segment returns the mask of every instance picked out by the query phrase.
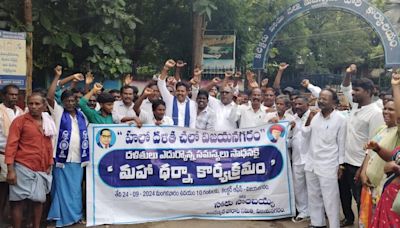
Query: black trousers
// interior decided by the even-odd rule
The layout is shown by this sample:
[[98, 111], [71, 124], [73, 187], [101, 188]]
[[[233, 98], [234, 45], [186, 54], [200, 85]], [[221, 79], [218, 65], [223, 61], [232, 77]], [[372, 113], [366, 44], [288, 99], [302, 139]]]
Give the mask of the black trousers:
[[360, 180], [356, 183], [354, 180], [357, 170], [361, 167], [354, 166], [346, 163], [344, 164], [345, 168], [342, 177], [339, 181], [340, 198], [341, 200], [342, 208], [344, 216], [347, 221], [354, 222], [355, 217], [353, 212], [352, 209], [352, 198], [353, 196], [357, 204], [358, 213], [360, 209], [360, 202], [362, 185]]

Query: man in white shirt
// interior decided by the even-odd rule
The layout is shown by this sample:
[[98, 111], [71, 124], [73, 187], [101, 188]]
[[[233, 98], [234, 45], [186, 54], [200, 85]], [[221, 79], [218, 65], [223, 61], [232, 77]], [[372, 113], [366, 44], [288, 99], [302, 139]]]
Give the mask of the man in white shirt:
[[112, 114], [113, 119], [114, 123], [131, 123], [139, 121], [133, 109], [134, 104], [133, 102], [134, 94], [134, 90], [131, 86], [127, 85], [126, 85], [121, 88], [121, 100], [117, 100], [114, 102]]
[[157, 85], [157, 81], [153, 81], [153, 79], [145, 88], [145, 89], [147, 88], [151, 89], [152, 93], [143, 100], [141, 105], [140, 108], [141, 110], [145, 110], [146, 112], [151, 113], [152, 111], [152, 101], [159, 100], [161, 99], [161, 95]]
[[364, 78], [358, 79], [354, 81], [353, 86], [351, 83], [351, 78], [356, 72], [356, 67], [353, 63], [347, 70], [341, 88], [343, 93], [351, 104], [352, 108], [350, 112], [350, 116], [347, 119], [344, 166], [340, 166], [345, 170], [342, 177], [339, 181], [340, 194], [343, 212], [345, 216], [345, 220], [343, 220], [341, 225], [344, 226], [352, 225], [354, 222], [354, 214], [351, 207], [352, 203], [352, 196], [354, 197], [358, 207], [358, 212], [360, 207], [361, 187], [361, 182], [359, 178], [362, 164], [365, 157], [365, 151], [363, 147], [374, 136], [376, 129], [384, 123], [382, 111], [372, 99], [374, 89], [374, 85], [371, 80]]
[[295, 116], [295, 126], [293, 130], [293, 135], [291, 143], [292, 149], [292, 160], [293, 180], [295, 196], [295, 200], [296, 208], [299, 214], [291, 220], [294, 222], [300, 222], [309, 218], [308, 198], [305, 172], [304, 168], [307, 154], [309, 149], [309, 143], [308, 145], [309, 138], [302, 134], [303, 129], [310, 113], [308, 102], [309, 102], [308, 98], [303, 96], [298, 96], [295, 100], [294, 104]]
[[4, 154], [10, 125], [13, 120], [17, 117], [23, 114], [23, 110], [16, 105], [18, 100], [19, 89], [16, 85], [10, 84], [5, 86], [2, 90], [3, 102], [0, 106], [0, 221], [3, 221], [3, 217], [6, 203], [8, 200], [8, 183], [6, 182], [7, 170], [7, 166], [5, 163], [5, 158]]
[[237, 128], [237, 122], [233, 121], [228, 118], [235, 104], [233, 101], [233, 96], [234, 90], [232, 87], [228, 86], [223, 86], [221, 90], [220, 91], [220, 100], [217, 99], [211, 96], [209, 96], [209, 101], [208, 106], [217, 114], [216, 117], [215, 130], [217, 131], [221, 131], [232, 130]]
[[250, 96], [251, 104], [250, 106], [239, 106], [235, 104], [234, 108], [233, 108], [229, 117], [230, 121], [239, 122], [239, 128], [248, 128], [260, 126], [268, 123], [267, 112], [261, 107], [262, 97], [262, 93], [260, 88], [254, 88], [252, 91]]
[[168, 75], [168, 70], [176, 65], [175, 60], [168, 60], [165, 64], [162, 71], [157, 83], [159, 89], [162, 97], [166, 104], [166, 115], [172, 118], [176, 126], [184, 127], [195, 128], [196, 121], [197, 115], [197, 110], [195, 102], [189, 99], [188, 96], [189, 86], [182, 82], [177, 82], [176, 87], [175, 96], [171, 95], [166, 86], [166, 79]]
[[303, 130], [303, 134], [311, 140], [308, 142], [303, 142], [310, 145], [305, 165], [306, 177], [308, 196], [308, 203], [311, 221], [311, 226], [317, 227], [320, 226], [326, 226], [325, 211], [329, 222], [329, 227], [340, 227], [340, 198], [338, 180], [344, 171], [338, 167], [344, 164], [344, 148], [346, 125], [345, 118], [339, 112], [334, 109], [338, 102], [338, 96], [332, 89], [323, 89], [319, 95], [318, 105], [322, 112], [311, 112]]
[[197, 102], [197, 110], [196, 129], [207, 130], [214, 131], [215, 129], [216, 119], [216, 115], [214, 111], [210, 108], [208, 106], [209, 93], [205, 90], [199, 90], [196, 100]]
[[139, 118], [142, 123], [142, 124], [155, 125], [159, 126], [161, 125], [170, 126], [174, 125], [174, 124], [173, 120], [169, 117], [165, 115], [166, 107], [165, 103], [163, 100], [157, 99], [152, 102], [152, 110], [153, 111], [149, 112], [141, 108], [142, 104], [143, 101], [153, 94], [153, 92], [150, 88], [146, 88], [136, 102], [134, 106], [134, 109]]

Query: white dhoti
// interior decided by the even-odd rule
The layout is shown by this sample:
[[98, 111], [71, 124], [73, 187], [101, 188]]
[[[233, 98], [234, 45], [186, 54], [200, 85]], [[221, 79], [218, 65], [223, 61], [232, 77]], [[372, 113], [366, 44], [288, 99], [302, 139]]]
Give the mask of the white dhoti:
[[340, 227], [340, 195], [339, 191], [338, 180], [336, 176], [330, 177], [326, 177], [320, 176], [314, 173], [315, 172], [306, 171], [306, 175], [308, 194], [308, 203], [311, 221], [311, 226], [326, 226], [325, 211], [328, 218], [330, 228], [336, 228]]
[[10, 185], [9, 190], [9, 201], [21, 201], [25, 199], [28, 199], [35, 202], [39, 202], [44, 203], [46, 200], [46, 195], [50, 192], [52, 180], [52, 176], [43, 172], [35, 172], [19, 163], [15, 163], [14, 167], [16, 175], [16, 179], [17, 181], [15, 185]]
[[306, 180], [306, 176], [304, 168], [304, 165], [294, 165], [292, 166], [293, 172], [293, 179], [295, 198], [295, 202], [296, 208], [299, 213], [298, 217], [305, 218], [309, 216], [308, 201], [307, 189]]

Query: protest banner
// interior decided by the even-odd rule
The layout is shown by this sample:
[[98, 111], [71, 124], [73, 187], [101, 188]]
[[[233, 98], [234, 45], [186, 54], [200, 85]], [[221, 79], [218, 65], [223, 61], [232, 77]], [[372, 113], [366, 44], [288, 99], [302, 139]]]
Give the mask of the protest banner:
[[241, 219], [268, 220], [295, 216], [293, 186], [292, 188], [290, 166], [287, 151], [286, 138], [288, 125], [286, 122], [248, 129], [239, 129], [223, 132], [216, 132], [176, 127], [156, 127], [146, 126], [141, 128], [125, 125], [90, 125], [89, 130], [91, 163], [87, 168], [87, 226], [106, 224], [123, 224], [140, 223], [167, 220], [196, 218], [205, 219]]

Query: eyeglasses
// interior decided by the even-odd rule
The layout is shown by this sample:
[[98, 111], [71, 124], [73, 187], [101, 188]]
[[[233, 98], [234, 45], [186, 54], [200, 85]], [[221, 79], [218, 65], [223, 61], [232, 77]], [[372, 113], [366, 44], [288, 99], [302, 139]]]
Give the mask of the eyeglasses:
[[229, 94], [231, 92], [223, 91], [222, 90], [221, 94]]

